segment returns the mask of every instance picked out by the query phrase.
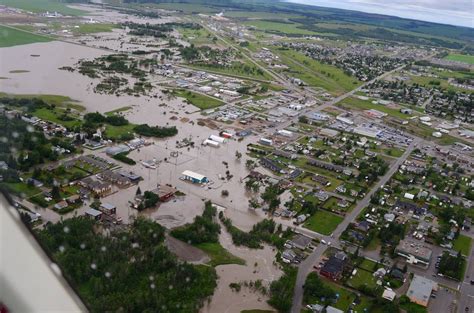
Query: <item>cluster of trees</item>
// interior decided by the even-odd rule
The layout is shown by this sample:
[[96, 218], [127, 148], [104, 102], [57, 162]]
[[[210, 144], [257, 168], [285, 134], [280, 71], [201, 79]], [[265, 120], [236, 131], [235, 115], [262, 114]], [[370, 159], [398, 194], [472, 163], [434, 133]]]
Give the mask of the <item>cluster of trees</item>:
[[463, 279], [464, 267], [466, 262], [460, 251], [455, 257], [448, 252], [443, 253], [443, 255], [439, 263], [439, 270], [438, 268], [439, 273], [457, 280], [460, 281]]
[[94, 221], [81, 217], [75, 217], [56, 224], [49, 224], [42, 230], [38, 230], [38, 238], [45, 248], [62, 269], [64, 274], [72, 283], [92, 312], [124, 311], [129, 312], [148, 312], [152, 308], [159, 308], [159, 312], [176, 312], [185, 313], [198, 311], [207, 297], [211, 296], [216, 286], [216, 273], [212, 267], [196, 266], [186, 263], [178, 262], [174, 255], [164, 245], [164, 227], [145, 218], [137, 218], [129, 229], [106, 236], [100, 231], [96, 231], [97, 226]]
[[[145, 191], [143, 195], [143, 200], [138, 207], [138, 210], [141, 211], [147, 208], [153, 207], [156, 206], [159, 201], [159, 196], [154, 193], [149, 191]], [[139, 190], [138, 188], [137, 192], [137, 194]]]
[[134, 77], [139, 78], [145, 77], [146, 75], [145, 71], [139, 68], [139, 61], [129, 58], [129, 56], [125, 54], [110, 54], [112, 55], [102, 56], [97, 58], [93, 60], [80, 60], [78, 70], [82, 74], [88, 76], [92, 78], [99, 78], [100, 76], [99, 71], [110, 73], [130, 74]]
[[271, 185], [267, 186], [265, 190], [262, 194], [261, 197], [262, 198], [264, 202], [268, 204], [269, 210], [271, 212], [278, 208], [281, 203], [279, 196], [283, 191], [276, 183], [275, 185]]
[[198, 59], [200, 55], [200, 50], [194, 46], [194, 44], [189, 45], [191, 46], [186, 47], [182, 47], [180, 50], [181, 55], [184, 60], [190, 62], [188, 61], [192, 61]]
[[321, 280], [316, 272], [311, 272], [307, 277], [305, 283], [303, 287], [304, 291], [303, 298], [304, 303], [313, 303], [319, 301], [323, 298], [325, 299], [325, 304], [331, 303], [336, 297], [336, 292], [328, 286], [324, 284], [322, 280]]
[[104, 123], [109, 124], [115, 126], [121, 126], [128, 125], [129, 121], [124, 117], [120, 115], [112, 114], [114, 115], [105, 116], [97, 112], [93, 113], [88, 113], [84, 115], [84, 119], [87, 123], [98, 124], [102, 124]]
[[297, 269], [289, 267], [285, 269], [285, 273], [279, 279], [272, 282], [269, 289], [270, 294], [270, 298], [267, 302], [281, 313], [289, 313], [291, 310], [294, 288], [296, 281], [297, 273]]
[[167, 38], [169, 33], [178, 27], [183, 28], [198, 30], [202, 28], [202, 26], [196, 23], [189, 23], [191, 22], [184, 23], [180, 23], [174, 22], [159, 24], [148, 24], [150, 23], [142, 24], [130, 22], [122, 24], [130, 29], [129, 34], [139, 36], [152, 36], [156, 38]]
[[171, 235], [176, 238], [188, 243], [192, 244], [209, 243], [217, 243], [220, 232], [220, 226], [214, 220], [216, 213], [216, 209], [209, 200], [208, 202], [205, 203], [205, 207], [202, 216], [196, 216], [192, 224], [187, 224], [181, 227], [176, 228], [172, 230]]
[[26, 108], [27, 112], [32, 112], [38, 109], [45, 108], [50, 108], [51, 106], [47, 103], [41, 99], [37, 98], [17, 98], [7, 97], [4, 97], [0, 98], [0, 103], [6, 105], [4, 106], [15, 107]]
[[127, 156], [128, 154], [128, 152], [123, 152], [121, 153], [115, 154], [113, 157], [114, 159], [130, 165], [135, 165], [136, 163], [137, 162]]
[[[44, 134], [33, 129], [25, 122], [18, 118], [8, 118], [4, 115], [0, 115], [0, 132], [5, 139], [0, 145], [0, 160], [4, 160], [10, 168], [26, 171], [36, 165], [44, 163], [46, 161], [56, 161], [58, 158], [58, 154], [51, 149], [51, 143], [44, 135]], [[13, 152], [15, 151], [19, 152], [16, 154]]]
[[377, 156], [373, 157], [366, 161], [361, 161], [359, 165], [359, 175], [356, 179], [359, 181], [367, 180], [366, 181], [368, 185], [372, 185], [378, 178], [380, 176], [384, 175], [388, 169], [388, 165], [381, 157]]
[[241, 230], [232, 224], [232, 220], [224, 217], [223, 212], [219, 212], [219, 217], [229, 233], [230, 233], [234, 244], [238, 246], [245, 246], [254, 249], [259, 249], [263, 248], [262, 243], [265, 242], [279, 247], [283, 246], [285, 241], [291, 234], [290, 228], [283, 232], [281, 224], [277, 225], [273, 220], [265, 219], [253, 226], [251, 232], [246, 232]]
[[142, 124], [135, 127], [134, 126], [134, 130], [137, 134], [148, 137], [154, 137], [161, 138], [170, 137], [175, 135], [179, 132], [175, 126], [169, 127], [150, 126], [146, 124]]

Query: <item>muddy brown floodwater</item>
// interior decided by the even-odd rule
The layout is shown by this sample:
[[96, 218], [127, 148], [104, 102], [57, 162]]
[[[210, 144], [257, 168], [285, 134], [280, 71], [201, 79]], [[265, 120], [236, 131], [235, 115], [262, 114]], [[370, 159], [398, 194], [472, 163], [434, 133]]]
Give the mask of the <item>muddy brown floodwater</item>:
[[[154, 140], [152, 145], [133, 151], [128, 155], [138, 163], [133, 166], [122, 164], [123, 169], [132, 171], [144, 178], [139, 185], [142, 191], [156, 188], [157, 184], [171, 184], [186, 194], [184, 197], [179, 197], [163, 204], [154, 209], [149, 209], [139, 213], [130, 208], [129, 201], [133, 200], [137, 186], [119, 190], [115, 193], [104, 198], [101, 202], [109, 202], [117, 206], [117, 213], [127, 224], [129, 217], [139, 214], [148, 216], [169, 229], [191, 222], [203, 211], [204, 201], [209, 200], [226, 208], [225, 213], [227, 217], [231, 218], [235, 226], [247, 231], [265, 216], [260, 212], [248, 208], [249, 195], [245, 190], [242, 180], [249, 172], [245, 167], [247, 144], [258, 141], [259, 136], [250, 136], [241, 141], [229, 140], [218, 148], [204, 146], [200, 145], [208, 136], [217, 132], [196, 124], [197, 120], [203, 116], [199, 113], [187, 113], [196, 112], [196, 108], [176, 98], [170, 99], [163, 95], [157, 87], [154, 93], [158, 97], [144, 96], [138, 97], [95, 94], [92, 87], [99, 81], [75, 72], [59, 70], [60, 67], [73, 65], [83, 58], [91, 59], [106, 54], [104, 50], [57, 41], [46, 43], [38, 43], [0, 49], [0, 76], [9, 78], [0, 80], [0, 91], [17, 94], [52, 94], [68, 96], [78, 101], [89, 111], [106, 112], [126, 106], [133, 106], [123, 114], [133, 123], [167, 126], [172, 125], [178, 127], [178, 135], [165, 140]], [[219, 277], [219, 283], [214, 295], [202, 312], [207, 313], [239, 312], [244, 309], [271, 309], [266, 302], [266, 297], [245, 287], [238, 293], [230, 291], [229, 284], [233, 282], [262, 280], [266, 286], [281, 275], [281, 271], [273, 263], [276, 252], [268, 246], [261, 250], [254, 250], [233, 246], [229, 233], [223, 231], [220, 237], [221, 244], [232, 253], [246, 261], [246, 265], [224, 265], [216, 267]], [[209, 188], [183, 181], [179, 178], [184, 170], [191, 170], [207, 176], [213, 183]], [[177, 149], [176, 142], [188, 137], [195, 142], [195, 148]], [[140, 160], [150, 160], [154, 158], [159, 162], [157, 169], [148, 169], [141, 165]], [[57, 221], [62, 217], [58, 215], [41, 212], [45, 220]], [[83, 215], [87, 205], [64, 216]], [[103, 149], [89, 152], [109, 159]], [[236, 150], [244, 154], [241, 160], [236, 160], [235, 155]], [[220, 178], [226, 176], [228, 170], [233, 177], [229, 180]], [[222, 190], [227, 190], [230, 195], [224, 198], [221, 194]], [[10, 73], [16, 70], [29, 70], [21, 74]], [[178, 157], [171, 157], [172, 152], [178, 152]], [[39, 57], [30, 57], [33, 53]], [[151, 79], [158, 80], [158, 76]], [[173, 116], [178, 119], [169, 119]]]
[[[273, 263], [277, 251], [265, 244], [264, 249], [251, 249], [244, 247], [236, 247], [232, 242], [231, 237], [222, 224], [221, 234], [219, 239], [222, 246], [230, 252], [246, 261], [246, 266], [233, 264], [216, 266], [216, 271], [219, 277], [218, 285], [210, 301], [201, 309], [201, 313], [239, 313], [243, 310], [257, 309], [266, 310], [272, 310], [272, 307], [267, 303], [268, 297], [250, 288], [244, 286], [243, 282], [247, 282], [261, 280], [263, 285], [268, 289], [270, 283], [280, 277], [282, 273], [278, 266]], [[228, 284], [232, 283], [241, 283], [241, 288], [240, 292], [232, 291]]]

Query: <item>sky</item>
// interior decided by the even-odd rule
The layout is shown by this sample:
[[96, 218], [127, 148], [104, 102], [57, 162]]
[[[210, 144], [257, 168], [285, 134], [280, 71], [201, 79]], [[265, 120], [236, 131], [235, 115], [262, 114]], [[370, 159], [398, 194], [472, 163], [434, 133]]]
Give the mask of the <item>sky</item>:
[[286, 1], [297, 3], [352, 10], [389, 15], [419, 20], [474, 28], [474, 0], [288, 0]]

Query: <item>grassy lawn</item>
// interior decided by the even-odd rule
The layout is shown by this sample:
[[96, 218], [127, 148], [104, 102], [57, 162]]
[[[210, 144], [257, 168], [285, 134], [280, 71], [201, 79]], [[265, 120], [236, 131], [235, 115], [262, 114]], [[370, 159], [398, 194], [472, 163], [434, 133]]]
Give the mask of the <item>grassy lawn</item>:
[[52, 39], [44, 36], [32, 34], [21, 30], [12, 28], [5, 26], [0, 25], [0, 47], [8, 47], [27, 44], [38, 42], [48, 42], [52, 40]]
[[364, 271], [374, 272], [374, 268], [376, 264], [375, 262], [368, 259], [365, 259], [357, 266], [361, 269], [366, 270]]
[[323, 210], [319, 210], [313, 215], [305, 222], [304, 227], [324, 235], [330, 235], [342, 221], [343, 217], [339, 216]]
[[[349, 306], [353, 303], [356, 298], [355, 293], [333, 282], [327, 281], [323, 282], [328, 285], [339, 295], [339, 299], [336, 304], [333, 305], [334, 307], [344, 311], [345, 313], [349, 308]], [[364, 312], [364, 309], [368, 309], [371, 303], [367, 297], [361, 296], [360, 298], [361, 302], [352, 309], [356, 310], [358, 312]]]
[[119, 27], [115, 24], [107, 23], [99, 24], [101, 23], [93, 24], [87, 23], [85, 24], [81, 24], [80, 23], [79, 28], [74, 28], [73, 32], [79, 34], [102, 33], [100, 32], [111, 32], [114, 28], [118, 28]]
[[78, 116], [75, 116], [71, 114], [67, 115], [74, 119], [72, 120], [63, 120], [62, 121], [61, 116], [66, 112], [60, 108], [57, 107], [53, 109], [42, 108], [34, 111], [32, 114], [43, 120], [45, 120], [59, 124], [69, 128], [77, 126], [80, 126], [82, 122], [80, 121]]
[[21, 182], [17, 183], [2, 183], [1, 186], [4, 186], [9, 192], [14, 194], [23, 196], [26, 198], [30, 197], [37, 194], [41, 192], [39, 189], [33, 186], [30, 186], [25, 183]]
[[377, 249], [381, 244], [381, 243], [380, 239], [376, 236], [374, 236], [374, 237], [370, 242], [365, 248], [365, 250], [372, 251]]
[[87, 12], [81, 10], [75, 9], [68, 7], [65, 1], [53, 0], [0, 0], [0, 4], [25, 10], [37, 13], [46, 12], [46, 11], [53, 12], [57, 12], [64, 15], [72, 15], [76, 16], [83, 15]]
[[445, 59], [453, 61], [456, 61], [470, 64], [474, 64], [474, 55], [470, 55], [454, 54], [449, 54], [449, 55], [445, 57]]
[[399, 109], [395, 109], [384, 105], [372, 103], [372, 100], [363, 100], [353, 97], [349, 97], [340, 102], [338, 105], [343, 107], [347, 109], [352, 109], [367, 110], [374, 109], [385, 113], [391, 116], [402, 119], [408, 119], [413, 116], [419, 114], [414, 110], [412, 115], [401, 113]]
[[361, 287], [366, 286], [372, 289], [376, 287], [377, 287], [376, 280], [372, 275], [372, 273], [368, 271], [362, 269], [358, 269], [356, 274], [350, 278], [347, 282], [348, 285], [356, 289], [360, 289]]
[[470, 237], [463, 235], [459, 235], [459, 236], [453, 243], [453, 249], [457, 251], [461, 251], [462, 254], [466, 256], [468, 256], [470, 255], [471, 245], [472, 240]]
[[401, 157], [405, 151], [405, 150], [400, 148], [396, 148], [392, 147], [393, 148], [388, 148], [383, 150], [383, 153], [389, 156], [396, 157]]
[[209, 97], [201, 94], [195, 93], [181, 89], [177, 89], [179, 90], [173, 90], [173, 94], [179, 97], [185, 98], [189, 103], [197, 107], [202, 110], [204, 110], [218, 107], [224, 104], [223, 102], [214, 98]]
[[229, 252], [218, 243], [203, 243], [195, 246], [208, 254], [211, 259], [209, 263], [213, 266], [228, 264], [234, 264], [245, 265], [245, 261], [242, 259], [235, 256]]
[[118, 139], [123, 135], [130, 133], [134, 133], [134, 130], [133, 130], [136, 125], [134, 124], [129, 123], [129, 124], [121, 126], [116, 126], [107, 124], [106, 127], [106, 134], [108, 138], [113, 139]]

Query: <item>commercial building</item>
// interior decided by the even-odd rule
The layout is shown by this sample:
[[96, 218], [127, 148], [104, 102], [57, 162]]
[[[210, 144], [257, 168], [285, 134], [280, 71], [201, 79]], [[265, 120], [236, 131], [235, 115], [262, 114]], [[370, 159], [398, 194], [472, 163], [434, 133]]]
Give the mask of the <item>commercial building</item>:
[[214, 135], [210, 135], [209, 138], [211, 140], [219, 143], [223, 143], [227, 140], [225, 138], [218, 136]]
[[408, 262], [412, 264], [416, 264], [420, 263], [424, 265], [429, 265], [431, 258], [432, 254], [432, 250], [423, 245], [422, 242], [408, 239], [404, 240], [401, 240], [399, 244], [396, 249], [396, 253], [401, 256], [407, 259]]
[[102, 212], [99, 211], [95, 209], [91, 208], [90, 208], [86, 210], [85, 213], [86, 216], [91, 218], [95, 220], [100, 220], [102, 216]]
[[188, 170], [182, 172], [183, 178], [184, 180], [188, 180], [194, 183], [199, 183], [199, 184], [208, 182], [209, 181], [207, 177], [201, 174], [196, 173]]
[[413, 302], [425, 307], [427, 307], [429, 302], [430, 297], [433, 290], [437, 290], [439, 286], [435, 282], [427, 278], [418, 275], [414, 275], [413, 279], [407, 292], [407, 295], [411, 302]]
[[116, 206], [110, 203], [102, 203], [100, 206], [100, 211], [108, 215], [116, 214]]
[[205, 139], [207, 140], [204, 140], [203, 145], [210, 146], [216, 148], [218, 148], [220, 144], [219, 142], [209, 139]]
[[173, 187], [166, 185], [160, 184], [157, 189], [152, 190], [151, 192], [155, 193], [159, 198], [161, 202], [163, 202], [167, 201], [174, 196], [174, 195], [177, 191], [177, 189]]
[[121, 153], [125, 153], [130, 151], [131, 150], [128, 146], [124, 145], [118, 145], [116, 146], [110, 147], [105, 150], [106, 154], [110, 156], [114, 156]]

